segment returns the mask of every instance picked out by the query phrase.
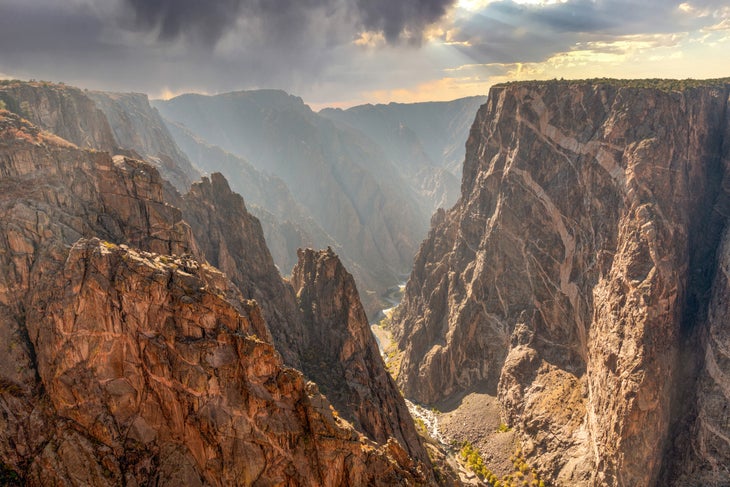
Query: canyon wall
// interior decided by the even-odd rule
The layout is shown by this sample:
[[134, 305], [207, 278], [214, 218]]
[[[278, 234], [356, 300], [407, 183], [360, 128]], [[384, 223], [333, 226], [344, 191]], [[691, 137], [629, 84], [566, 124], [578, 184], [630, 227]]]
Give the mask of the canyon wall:
[[[728, 368], [721, 353], [727, 321], [723, 306], [722, 276], [718, 276], [707, 326], [707, 308], [716, 265], [715, 256], [726, 220], [728, 185], [724, 184], [730, 140], [727, 109], [730, 81], [695, 82], [598, 80], [583, 82], [526, 82], [493, 87], [469, 135], [459, 202], [452, 209], [435, 213], [429, 235], [421, 247], [394, 322], [400, 346], [405, 352], [398, 380], [406, 395], [427, 404], [451, 399], [474, 389], [498, 396], [503, 420], [516, 429], [526, 458], [558, 485], [651, 485], [677, 482], [683, 472], [666, 473], [682, 441], [693, 442], [703, 461], [687, 460], [686, 465], [703, 464], [717, 474], [728, 430], [722, 390]], [[696, 394], [697, 399], [695, 435], [681, 433], [689, 421], [680, 416], [693, 410], [679, 405]], [[718, 474], [714, 486], [729, 479]], [[698, 346], [705, 335], [706, 351]]]
[[158, 112], [150, 106], [147, 95], [139, 93], [116, 93], [93, 91], [85, 91], [86, 95], [91, 98], [107, 118], [118, 147], [135, 152], [138, 157], [155, 166], [164, 178], [171, 183], [181, 192], [187, 191], [191, 183], [200, 177], [200, 172], [190, 161], [184, 152], [179, 149]]

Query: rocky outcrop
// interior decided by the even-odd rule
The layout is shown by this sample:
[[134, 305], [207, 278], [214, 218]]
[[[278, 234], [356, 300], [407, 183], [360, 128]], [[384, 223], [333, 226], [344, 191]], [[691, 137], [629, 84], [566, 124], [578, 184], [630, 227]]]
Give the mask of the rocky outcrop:
[[[271, 341], [264, 311], [222, 273], [208, 264], [203, 253], [213, 251], [212, 239], [198, 244], [181, 211], [165, 202], [164, 182], [154, 168], [142, 162], [83, 149], [39, 129], [7, 111], [0, 112], [0, 342], [0, 456], [3, 478], [16, 478], [28, 485], [239, 485], [266, 484], [329, 485], [416, 485], [433, 481], [425, 465], [413, 459], [395, 438], [376, 444], [352, 428], [301, 373], [285, 366]], [[242, 201], [227, 216], [246, 210]], [[222, 245], [218, 240], [218, 259], [225, 263]], [[226, 221], [225, 225], [236, 229], [242, 222]]]
[[[87, 434], [69, 438], [52, 438], [29, 468], [27, 479], [31, 484], [44, 485], [60, 481], [83, 482], [93, 485], [144, 484], [151, 480], [164, 485], [239, 485], [266, 484], [331, 485], [403, 482], [417, 483], [421, 479], [414, 465], [400, 465], [387, 457], [387, 449], [367, 451], [357, 434], [334, 416], [325, 399], [296, 370], [284, 368], [278, 353], [265, 339], [266, 326], [255, 303], [235, 299], [235, 289], [227, 285], [224, 275], [195, 261], [142, 253], [97, 241], [80, 241], [72, 249], [61, 272], [34, 291], [26, 326], [37, 354], [38, 372], [56, 414]], [[92, 468], [78, 472], [69, 463], [80, 456]], [[388, 445], [398, 454], [398, 444]]]
[[359, 298], [353, 277], [348, 273], [332, 250], [315, 251], [308, 249], [299, 251], [299, 262], [292, 272], [291, 281], [297, 295], [297, 300], [304, 317], [304, 328], [302, 350], [305, 374], [315, 381], [337, 409], [344, 412], [346, 419], [374, 440], [382, 443], [393, 437], [409, 449], [409, 455], [428, 464], [428, 457], [420, 442], [405, 402], [385, 367]]
[[[725, 80], [703, 82], [609, 81], [588, 82], [531, 82], [493, 87], [471, 130], [464, 167], [461, 199], [451, 210], [436, 212], [429, 235], [420, 250], [395, 322], [400, 345], [406, 351], [399, 376], [405, 395], [430, 403], [475, 389], [498, 394], [504, 421], [516, 428], [527, 458], [558, 485], [654, 485], [680, 427], [678, 403], [693, 395], [694, 364], [701, 361], [691, 347], [702, 330], [715, 263], [715, 253], [725, 222], [728, 185], [721, 185], [728, 162], [728, 98], [730, 83]], [[711, 309], [708, 357], [698, 390], [700, 440], [694, 443], [710, 467], [723, 453], [713, 445], [729, 432], [718, 393], [726, 366], [717, 356], [723, 309], [719, 302]], [[678, 483], [678, 474], [662, 482]]]
[[88, 91], [65, 85], [42, 82], [30, 82], [10, 81], [0, 86], [0, 98], [8, 109], [28, 120], [35, 125], [83, 148], [104, 151], [114, 155], [123, 155], [136, 158], [143, 158], [155, 166], [163, 176], [180, 191], [186, 191], [193, 180], [199, 179], [200, 172], [194, 168], [186, 156], [175, 144], [159, 114], [150, 106], [146, 94], [123, 94]]
[[299, 262], [292, 272], [291, 284], [281, 279], [265, 244], [260, 222], [248, 213], [242, 197], [232, 191], [222, 174], [215, 173], [193, 186], [180, 203], [185, 220], [190, 224], [199, 246], [210, 262], [230, 277], [247, 299], [255, 299], [262, 309], [275, 345], [287, 365], [301, 369], [308, 378], [316, 382], [338, 411], [360, 431], [375, 441], [383, 443], [392, 437], [402, 444], [411, 456], [426, 465], [430, 464], [399, 391], [386, 371], [370, 329], [352, 277], [331, 250], [318, 253], [310, 249], [299, 251]]
[[303, 330], [301, 317], [297, 307], [293, 289], [280, 277], [265, 242], [261, 225], [258, 220], [247, 212], [243, 198], [231, 190], [225, 178], [219, 173], [213, 173], [210, 178], [204, 178], [192, 186], [190, 191], [177, 203], [183, 210], [185, 220], [191, 225], [197, 241], [210, 263], [223, 271], [237, 286], [246, 298], [256, 300], [261, 307], [271, 330], [277, 348], [288, 365], [302, 369], [301, 346]]
[[138, 93], [114, 93], [94, 91], [89, 91], [84, 93], [94, 101], [107, 118], [118, 147], [133, 151], [146, 161], [155, 166], [164, 178], [173, 184], [180, 191], [185, 193], [192, 183], [200, 177], [200, 171], [194, 167], [186, 155], [179, 149], [158, 112], [150, 106], [147, 95]]

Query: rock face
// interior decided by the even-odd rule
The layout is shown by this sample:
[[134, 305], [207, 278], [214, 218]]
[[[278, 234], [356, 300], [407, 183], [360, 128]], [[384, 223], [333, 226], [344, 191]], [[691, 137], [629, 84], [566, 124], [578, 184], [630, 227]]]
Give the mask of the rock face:
[[[271, 340], [265, 310], [242, 294], [236, 284], [206, 262], [205, 254], [217, 248], [217, 259], [227, 265], [223, 248], [237, 241], [198, 241], [180, 210], [166, 203], [164, 182], [154, 168], [140, 161], [83, 149], [41, 130], [7, 111], [0, 111], [0, 353], [0, 456], [3, 479], [16, 479], [29, 485], [385, 485], [430, 483], [433, 478], [425, 465], [412, 458], [396, 438], [374, 443], [337, 416], [325, 397], [299, 372], [284, 365]], [[232, 268], [236, 280], [246, 282], [242, 272], [257, 272], [253, 267]], [[245, 210], [242, 200], [226, 215], [232, 218]], [[234, 230], [249, 223], [229, 220], [224, 223]], [[190, 197], [204, 204], [205, 189]], [[261, 269], [272, 266], [270, 257], [262, 261]], [[252, 245], [252, 255], [262, 250]]]
[[338, 411], [360, 431], [375, 441], [383, 443], [392, 437], [399, 441], [407, 450], [410, 456], [428, 465], [428, 460], [399, 391], [386, 371], [357, 293], [354, 281], [331, 250], [316, 253], [312, 249], [299, 252], [299, 262], [292, 272], [291, 284], [281, 279], [265, 244], [260, 223], [247, 212], [242, 197], [232, 191], [222, 174], [216, 173], [193, 185], [180, 204], [185, 221], [189, 223], [199, 246], [210, 262], [229, 276], [247, 299], [254, 299], [260, 305], [277, 349], [282, 355], [286, 364], [302, 370], [308, 378], [316, 382]]
[[185, 220], [191, 225], [197, 241], [210, 263], [223, 271], [237, 286], [246, 298], [256, 300], [262, 308], [278, 349], [289, 366], [303, 369], [299, 344], [302, 339], [302, 322], [292, 287], [280, 277], [264, 240], [262, 228], [258, 220], [247, 212], [243, 198], [232, 191], [224, 177], [219, 172], [192, 185], [191, 191], [175, 204], [182, 208]]
[[11, 82], [0, 86], [0, 99], [4, 101], [8, 109], [20, 115], [35, 125], [83, 148], [102, 150], [113, 153], [117, 145], [106, 117], [84, 91], [74, 87], [42, 82]]
[[[427, 456], [419, 441], [406, 405], [390, 375], [387, 373], [358, 296], [354, 280], [331, 249], [316, 252], [309, 249], [299, 251], [299, 262], [292, 272], [291, 281], [297, 295], [298, 304], [304, 315], [305, 339], [301, 351], [306, 360], [304, 366], [305, 374], [316, 382], [338, 410], [348, 412], [345, 418], [375, 441], [384, 442], [393, 437], [409, 447], [409, 455], [428, 463]], [[348, 333], [341, 332], [344, 323]]]
[[675, 443], [677, 449], [665, 465], [669, 478], [676, 479], [676, 485], [726, 485], [730, 476], [728, 461], [730, 457], [730, 444], [727, 440], [730, 421], [730, 413], [727, 408], [730, 403], [730, 365], [729, 361], [730, 337], [727, 321], [729, 313], [727, 297], [730, 293], [730, 235], [726, 229], [723, 239], [721, 250], [718, 257], [719, 265], [712, 290], [712, 295], [707, 316], [707, 328], [704, 332], [702, 343], [704, 354], [704, 366], [698, 378], [695, 400], [687, 405], [691, 414], [687, 415], [688, 421], [682, 426], [689, 426]]
[[[727, 484], [725, 440], [729, 434], [724, 377], [730, 372], [722, 351], [727, 330], [722, 272], [717, 277], [713, 301], [707, 313], [717, 249], [728, 212], [726, 174], [730, 133], [727, 113], [730, 82], [722, 80], [687, 84], [643, 82], [532, 82], [493, 87], [471, 130], [464, 167], [461, 199], [449, 212], [437, 211], [428, 237], [421, 248], [395, 320], [400, 345], [405, 351], [399, 378], [406, 395], [429, 404], [474, 389], [498, 394], [504, 420], [516, 429], [527, 459], [558, 485], [648, 485], [685, 484], [678, 480], [682, 474], [699, 485], [710, 479], [717, 485]], [[693, 434], [682, 434], [685, 398], [692, 396], [698, 366], [697, 417]], [[691, 442], [698, 456], [669, 476], [661, 464], [676, 464], [680, 441]], [[705, 335], [705, 352], [692, 348]]]
[[83, 148], [94, 149], [115, 154], [144, 158], [158, 169], [162, 175], [180, 191], [186, 191], [193, 180], [198, 179], [200, 174], [174, 142], [159, 114], [150, 106], [146, 94], [124, 94], [84, 91], [74, 87], [43, 82], [26, 82], [10, 81], [0, 87], [0, 96], [9, 110], [25, 118], [35, 125]]

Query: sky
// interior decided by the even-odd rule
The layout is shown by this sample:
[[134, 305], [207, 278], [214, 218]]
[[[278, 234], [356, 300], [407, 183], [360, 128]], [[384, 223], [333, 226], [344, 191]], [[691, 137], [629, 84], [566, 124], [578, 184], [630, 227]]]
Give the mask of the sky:
[[91, 89], [143, 92], [154, 98], [167, 98], [189, 92], [212, 94], [245, 89], [277, 88], [298, 95], [315, 108], [373, 103], [449, 100], [465, 96], [487, 94], [489, 87], [498, 82], [528, 79], [612, 77], [712, 78], [730, 76], [730, 3], [726, 0], [695, 0], [687, 2], [664, 0], [227, 0], [0, 0], [0, 78], [33, 79], [60, 82]]

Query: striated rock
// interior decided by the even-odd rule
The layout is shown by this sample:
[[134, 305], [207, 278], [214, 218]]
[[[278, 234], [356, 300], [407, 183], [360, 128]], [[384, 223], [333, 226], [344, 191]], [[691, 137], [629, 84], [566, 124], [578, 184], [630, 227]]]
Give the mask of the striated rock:
[[[232, 237], [219, 231], [216, 238], [197, 242], [181, 211], [162, 201], [170, 195], [156, 169], [142, 162], [81, 149], [7, 112], [0, 112], [0, 338], [0, 457], [3, 478], [16, 478], [28, 485], [275, 485], [421, 485], [434, 480], [426, 465], [413, 458], [394, 437], [375, 443], [351, 427], [300, 372], [286, 367], [271, 341], [265, 312], [222, 273], [206, 263], [203, 252], [214, 254], [225, 264], [221, 244], [239, 251], [240, 233]], [[230, 227], [252, 232], [251, 255], [266, 255], [259, 225], [247, 212], [240, 197], [217, 195], [222, 206], [231, 205], [227, 221], [213, 220], [207, 229]], [[260, 267], [231, 267], [237, 281], [246, 282], [244, 271], [255, 272], [274, 267], [269, 256]], [[196, 196], [206, 208], [202, 189]], [[216, 188], [228, 185], [214, 177]]]
[[409, 455], [425, 463], [430, 463], [417, 434], [405, 402], [385, 367], [358, 296], [354, 280], [331, 249], [317, 252], [311, 249], [299, 250], [299, 262], [292, 271], [291, 282], [297, 294], [297, 300], [304, 317], [305, 330], [301, 347], [305, 374], [316, 382], [336, 408], [361, 431], [381, 444], [392, 437], [408, 448]]
[[729, 312], [727, 298], [730, 293], [730, 236], [726, 229], [719, 254], [719, 266], [712, 290], [712, 294], [707, 317], [707, 329], [703, 333], [704, 365], [697, 380], [696, 397], [688, 406], [688, 421], [681, 424], [688, 429], [681, 432], [673, 453], [665, 462], [666, 477], [676, 485], [707, 486], [724, 486], [730, 481], [730, 469], [727, 462], [730, 457], [730, 444], [727, 439], [730, 428], [730, 330], [726, 322]]
[[[680, 425], [681, 403], [693, 390], [694, 337], [701, 330], [714, 268], [714, 257], [727, 212], [716, 211], [726, 203], [728, 185], [720, 186], [729, 160], [727, 109], [730, 83], [720, 80], [657, 88], [650, 82], [531, 82], [493, 87], [471, 130], [464, 167], [461, 199], [449, 212], [436, 212], [429, 236], [420, 249], [402, 303], [395, 318], [398, 340], [405, 353], [399, 377], [405, 395], [430, 404], [474, 389], [498, 394], [504, 420], [516, 429], [528, 461], [559, 485], [655, 485]], [[697, 444], [708, 453], [707, 433], [712, 424], [722, 424], [723, 412], [710, 404], [724, 399], [700, 378], [699, 411], [715, 419], [700, 422], [706, 438]], [[708, 465], [717, 465], [720, 452], [700, 455]], [[727, 421], [713, 434], [727, 434]], [[666, 483], [681, 485], [676, 476], [666, 478]]]

